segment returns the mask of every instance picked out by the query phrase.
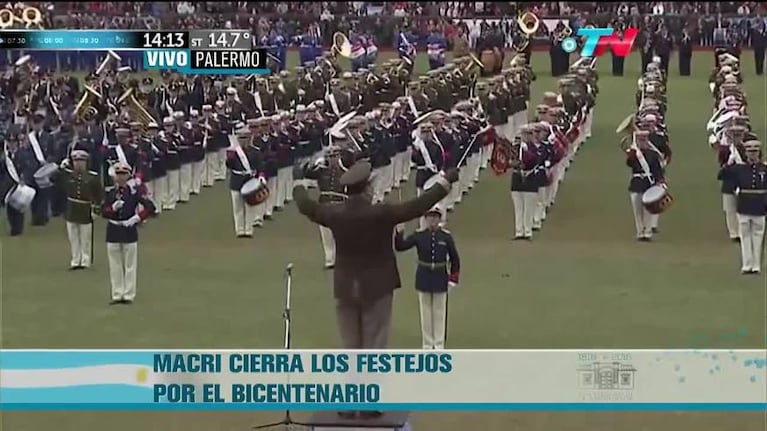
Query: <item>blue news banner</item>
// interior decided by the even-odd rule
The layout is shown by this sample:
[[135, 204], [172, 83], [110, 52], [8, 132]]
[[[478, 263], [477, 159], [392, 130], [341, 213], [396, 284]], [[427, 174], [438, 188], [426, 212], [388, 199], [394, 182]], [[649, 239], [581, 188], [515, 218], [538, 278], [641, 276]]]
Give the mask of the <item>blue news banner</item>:
[[0, 408], [7, 411], [94, 410], [263, 410], [409, 410], [413, 411], [480, 410], [619, 411], [654, 410], [767, 411], [767, 351], [696, 352], [622, 351], [350, 351], [113, 351], [18, 350], [0, 352]]
[[267, 50], [261, 48], [252, 50], [147, 50], [143, 52], [143, 70], [173, 70], [185, 74], [213, 74], [232, 75], [269, 74]]

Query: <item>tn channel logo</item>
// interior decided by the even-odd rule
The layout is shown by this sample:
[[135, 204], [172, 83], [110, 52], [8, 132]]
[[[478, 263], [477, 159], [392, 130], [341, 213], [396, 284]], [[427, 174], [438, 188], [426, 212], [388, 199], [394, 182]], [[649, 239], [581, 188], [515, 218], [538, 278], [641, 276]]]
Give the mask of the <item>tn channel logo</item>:
[[[615, 57], [627, 57], [630, 53], [639, 30], [635, 28], [625, 29], [622, 39], [614, 29], [608, 28], [581, 28], [577, 31], [576, 36], [584, 38], [584, 43], [581, 52], [581, 56], [588, 57], [599, 57], [605, 54], [609, 46]], [[562, 40], [560, 44], [563, 50], [568, 53], [572, 53], [578, 50], [578, 45], [577, 40], [573, 37], [569, 37]]]

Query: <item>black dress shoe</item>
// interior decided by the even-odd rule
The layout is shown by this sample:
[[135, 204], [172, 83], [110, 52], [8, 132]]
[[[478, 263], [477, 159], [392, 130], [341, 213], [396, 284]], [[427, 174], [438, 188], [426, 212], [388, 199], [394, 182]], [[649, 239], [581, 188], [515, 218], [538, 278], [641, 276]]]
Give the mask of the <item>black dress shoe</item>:
[[357, 412], [355, 411], [341, 411], [337, 413], [339, 417], [341, 417], [343, 419], [354, 419], [356, 416]]
[[657, 227], [653, 227], [655, 228], [652, 228], [652, 233], [656, 234], [659, 233], [659, 229]]
[[380, 418], [383, 414], [381, 411], [361, 411], [359, 414], [362, 419], [369, 419], [367, 420]]
[[133, 304], [133, 300], [124, 299], [120, 302], [124, 305], [131, 305]]
[[731, 241], [736, 243], [740, 243], [740, 238], [731, 238]]
[[517, 236], [513, 237], [513, 239], [514, 241], [526, 239], [525, 238], [524, 236]]
[[109, 305], [115, 305], [122, 304], [123, 301], [120, 299], [112, 299], [109, 303]]
[[247, 235], [243, 234], [239, 234], [241, 235], [237, 235], [237, 237], [238, 239], [247, 238]]
[[532, 236], [526, 236], [522, 238], [527, 241], [531, 241], [533, 240]]

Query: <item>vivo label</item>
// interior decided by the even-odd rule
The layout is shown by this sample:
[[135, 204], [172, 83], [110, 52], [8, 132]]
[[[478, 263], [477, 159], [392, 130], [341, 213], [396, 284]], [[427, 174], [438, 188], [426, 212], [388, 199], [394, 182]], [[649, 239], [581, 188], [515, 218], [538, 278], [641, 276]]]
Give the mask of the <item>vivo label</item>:
[[180, 68], [189, 66], [189, 56], [186, 51], [164, 50], [151, 50], [144, 52], [144, 65], [145, 69], [153, 69]]

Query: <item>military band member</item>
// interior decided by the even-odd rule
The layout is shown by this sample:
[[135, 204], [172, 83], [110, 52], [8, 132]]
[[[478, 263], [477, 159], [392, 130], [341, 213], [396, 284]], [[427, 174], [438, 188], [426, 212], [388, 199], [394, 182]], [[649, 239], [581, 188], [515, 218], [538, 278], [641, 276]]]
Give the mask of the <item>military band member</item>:
[[151, 158], [151, 171], [152, 181], [146, 184], [148, 195], [155, 205], [155, 215], [161, 214], [163, 206], [167, 199], [169, 184], [167, 173], [166, 157], [167, 151], [167, 142], [158, 136], [159, 126], [156, 122], [151, 122], [147, 125], [148, 143], [150, 147], [149, 157]]
[[632, 170], [632, 176], [629, 185], [630, 198], [632, 206], [636, 230], [637, 240], [645, 242], [651, 241], [653, 235], [652, 226], [652, 214], [647, 211], [642, 200], [643, 193], [652, 186], [658, 184], [664, 184], [664, 178], [660, 158], [657, 152], [650, 149], [649, 132], [645, 131], [635, 131], [636, 147], [630, 148], [626, 151], [626, 165]]
[[728, 167], [735, 164], [742, 164], [743, 162], [741, 153], [745, 128], [741, 126], [732, 126], [727, 131], [727, 135], [724, 142], [720, 143], [718, 154], [720, 169], [718, 174], [718, 178], [721, 182], [722, 205], [725, 216], [725, 221], [729, 236], [732, 241], [737, 241], [740, 239], [737, 215], [737, 199], [735, 193], [737, 188], [737, 184], [732, 176]]
[[292, 171], [294, 166], [296, 146], [297, 142], [292, 133], [288, 130], [287, 123], [287, 117], [280, 115], [274, 115], [272, 119], [274, 145], [276, 149], [277, 177], [276, 188], [276, 210], [281, 211], [292, 199], [292, 190], [293, 184]]
[[[344, 151], [340, 145], [347, 146], [351, 145], [346, 138], [334, 139], [334, 143], [327, 147], [325, 157], [320, 159], [312, 166], [307, 166], [305, 178], [316, 181], [320, 192], [319, 199], [319, 204], [341, 204], [346, 200], [345, 187], [339, 182], [342, 176], [353, 163], [353, 155], [348, 151]], [[327, 226], [319, 225], [320, 235], [324, 253], [325, 268], [330, 269], [335, 266], [336, 256], [336, 249], [332, 231]]]
[[191, 124], [186, 121], [186, 113], [179, 111], [172, 114], [175, 122], [173, 135], [178, 146], [178, 155], [180, 164], [179, 175], [178, 198], [178, 203], [188, 203], [190, 198], [192, 179], [192, 150], [193, 140]]
[[154, 205], [143, 192], [143, 188], [134, 188], [128, 184], [131, 174], [131, 167], [123, 162], [117, 162], [114, 166], [115, 179], [113, 188], [107, 191], [101, 212], [102, 216], [108, 221], [107, 226], [106, 238], [111, 282], [111, 304], [131, 304], [134, 300], [136, 295], [138, 230], [138, 225], [154, 213]]
[[209, 104], [202, 105], [202, 119], [201, 124], [203, 131], [202, 145], [204, 149], [205, 159], [202, 175], [202, 186], [207, 188], [214, 185], [216, 176], [218, 160], [218, 145], [219, 137], [222, 133], [219, 127], [217, 119], [213, 110], [213, 106]]
[[538, 193], [539, 185], [532, 173], [537, 164], [538, 153], [533, 138], [533, 125], [524, 125], [520, 130], [520, 138], [512, 147], [513, 154], [510, 163], [512, 169], [511, 174], [511, 196], [514, 207], [515, 223], [515, 240], [532, 240], [533, 234], [533, 224], [535, 215], [538, 210]]
[[229, 186], [232, 203], [233, 216], [235, 232], [238, 238], [251, 238], [253, 234], [253, 229], [257, 214], [257, 208], [246, 203], [241, 192], [243, 185], [250, 180], [256, 178], [265, 186], [266, 181], [262, 174], [262, 162], [259, 150], [251, 146], [251, 134], [247, 128], [237, 133], [238, 145], [227, 151], [227, 166], [230, 172]]
[[[33, 175], [37, 168], [37, 164], [34, 154], [29, 146], [28, 141], [23, 139], [24, 134], [17, 130], [15, 124], [9, 131], [6, 139], [7, 149], [3, 154], [3, 162], [4, 174], [7, 178], [9, 189], [18, 183], [24, 184], [30, 186], [34, 181]], [[23, 234], [25, 223], [25, 211], [28, 209], [17, 208], [8, 203], [5, 203], [8, 222], [10, 230], [10, 236], [18, 236]], [[7, 202], [7, 194], [12, 190], [7, 190], [3, 195], [4, 202]]]
[[404, 238], [402, 230], [404, 226], [398, 225], [395, 237], [395, 250], [400, 251], [406, 251], [412, 248], [416, 248], [418, 259], [415, 287], [418, 292], [422, 338], [422, 348], [430, 350], [437, 349], [444, 349], [446, 339], [448, 298], [449, 290], [458, 285], [460, 270], [460, 258], [453, 238], [450, 232], [440, 227], [443, 210], [439, 206], [435, 206], [425, 214], [427, 227]]
[[170, 211], [174, 210], [179, 199], [180, 175], [181, 162], [179, 154], [178, 142], [178, 138], [175, 132], [175, 126], [173, 117], [167, 117], [163, 119], [163, 129], [159, 134], [159, 139], [163, 141], [163, 146], [165, 150], [166, 171], [168, 187], [162, 209]]
[[203, 141], [206, 135], [206, 131], [200, 123], [199, 112], [197, 109], [190, 109], [190, 121], [192, 129], [191, 137], [192, 141], [191, 156], [192, 163], [191, 182], [191, 186], [190, 195], [199, 195], [202, 187], [203, 174], [205, 170], [205, 149], [203, 145]]
[[215, 145], [216, 143], [216, 152], [214, 177], [215, 181], [221, 181], [226, 180], [227, 172], [225, 164], [226, 160], [226, 150], [232, 145], [229, 137], [234, 131], [235, 124], [229, 114], [227, 114], [227, 102], [221, 100], [215, 101], [215, 106], [217, 125], [220, 132], [216, 136]]
[[101, 181], [96, 172], [88, 170], [88, 152], [81, 150], [76, 150], [71, 153], [71, 166], [66, 158], [56, 176], [56, 182], [64, 188], [67, 198], [67, 205], [65, 213], [65, 217], [68, 237], [71, 249], [70, 269], [76, 270], [91, 267], [92, 251], [93, 226], [92, 209], [100, 210], [104, 195]]
[[[25, 139], [28, 143], [34, 157], [37, 162], [37, 170], [50, 161], [53, 161], [52, 154], [53, 137], [48, 132], [44, 130], [44, 116], [38, 113], [34, 113], [31, 119], [32, 130], [27, 135]], [[35, 180], [30, 185], [37, 190], [31, 206], [31, 224], [34, 226], [44, 226], [49, 222], [50, 216], [50, 204], [53, 188], [48, 186], [40, 186]]]
[[736, 187], [737, 204], [737, 215], [741, 248], [742, 262], [741, 270], [743, 274], [757, 274], [761, 272], [762, 252], [762, 246], [765, 230], [765, 215], [767, 211], [767, 166], [761, 159], [761, 143], [757, 141], [748, 141], [743, 144], [746, 156], [745, 163], [727, 166], [727, 174], [732, 180]]

